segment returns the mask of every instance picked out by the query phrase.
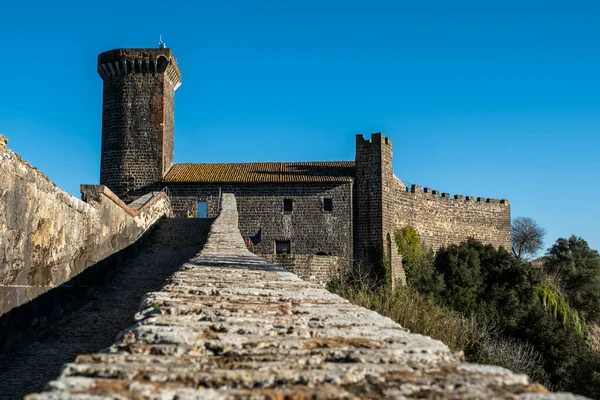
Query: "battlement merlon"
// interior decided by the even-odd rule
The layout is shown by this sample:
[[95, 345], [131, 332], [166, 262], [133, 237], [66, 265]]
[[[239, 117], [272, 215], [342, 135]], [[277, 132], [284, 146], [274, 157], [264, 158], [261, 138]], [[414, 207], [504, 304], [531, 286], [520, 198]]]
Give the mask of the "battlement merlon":
[[377, 132], [379, 133], [372, 133], [370, 139], [365, 139], [365, 136], [362, 134], [357, 134], [356, 137], [356, 142], [357, 146], [364, 143], [379, 144], [383, 143], [391, 147], [392, 143], [392, 140], [388, 137], [386, 137], [383, 133]]
[[175, 91], [181, 84], [181, 72], [172, 51], [168, 48], [137, 48], [132, 49], [114, 49], [101, 53], [98, 57], [98, 73], [103, 80], [112, 77], [136, 73], [145, 74], [157, 74], [164, 73], [167, 78], [171, 81]]
[[421, 185], [412, 184], [410, 188], [406, 188], [407, 192], [414, 194], [421, 195], [429, 195], [433, 198], [439, 198], [448, 200], [452, 200], [470, 202], [484, 203], [498, 205], [510, 205], [510, 201], [506, 199], [499, 199], [479, 197], [475, 198], [474, 196], [465, 196], [461, 194], [457, 194], [453, 196], [449, 193], [442, 193], [438, 190], [433, 190], [427, 187], [419, 186]]

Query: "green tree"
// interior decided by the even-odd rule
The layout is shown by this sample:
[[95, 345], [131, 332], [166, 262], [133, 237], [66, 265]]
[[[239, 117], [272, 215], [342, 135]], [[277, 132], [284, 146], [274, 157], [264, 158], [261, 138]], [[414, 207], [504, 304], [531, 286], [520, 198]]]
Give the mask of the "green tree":
[[431, 298], [438, 298], [444, 287], [443, 277], [434, 267], [435, 254], [433, 250], [425, 251], [422, 246], [418, 233], [412, 227], [405, 227], [396, 234], [396, 241], [398, 252], [402, 257], [402, 263], [406, 276], [408, 285]]
[[540, 281], [540, 275], [538, 270], [534, 269], [528, 264], [516, 258], [503, 248], [497, 249], [490, 245], [484, 245], [479, 241], [471, 238], [459, 245], [453, 245], [439, 251], [435, 261], [435, 267], [443, 276], [445, 287], [441, 296], [443, 303], [454, 309], [467, 314], [478, 313], [486, 316], [489, 320], [500, 324], [502, 328], [512, 328], [516, 326], [523, 316], [527, 314], [536, 301], [536, 286]]
[[541, 280], [540, 270], [532, 268], [528, 263], [516, 258], [504, 248], [495, 249], [492, 245], [482, 245], [478, 242], [472, 240], [471, 245], [478, 249], [480, 256], [480, 264], [484, 289], [482, 293], [480, 305], [478, 311], [505, 328], [514, 328], [536, 303], [537, 286]]
[[600, 322], [600, 256], [596, 250], [590, 249], [586, 241], [580, 237], [572, 236], [568, 239], [560, 238], [556, 242], [548, 251], [545, 259], [544, 268], [553, 281], [557, 283], [568, 298], [570, 305], [582, 314], [585, 319], [594, 322]]
[[442, 274], [445, 286], [441, 296], [441, 301], [446, 305], [453, 309], [466, 314], [470, 314], [478, 308], [479, 302], [484, 290], [480, 264], [480, 256], [478, 250], [473, 245], [476, 241], [470, 240], [459, 245], [451, 245], [438, 251], [435, 261], [435, 269]]
[[587, 395], [600, 394], [600, 377], [595, 369], [600, 359], [598, 353], [591, 350], [584, 337], [577, 333], [574, 326], [557, 320], [540, 304], [532, 309], [521, 321], [518, 328], [512, 331], [513, 336], [526, 340], [532, 344], [542, 353], [545, 363], [544, 367], [549, 375], [553, 390], [564, 390]]
[[398, 253], [402, 255], [402, 262], [406, 272], [420, 267], [422, 259], [424, 253], [419, 236], [415, 229], [407, 226], [401, 229], [396, 235], [396, 242], [398, 250]]

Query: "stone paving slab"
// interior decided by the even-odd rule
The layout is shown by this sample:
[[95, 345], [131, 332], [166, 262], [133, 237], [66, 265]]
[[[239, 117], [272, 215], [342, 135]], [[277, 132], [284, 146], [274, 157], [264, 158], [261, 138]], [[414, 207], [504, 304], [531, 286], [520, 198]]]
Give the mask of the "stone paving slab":
[[270, 264], [248, 251], [237, 227], [237, 211], [234, 195], [224, 194], [222, 204], [223, 210], [214, 223], [203, 251], [183, 265], [159, 292], [149, 293], [144, 297], [134, 325], [120, 333], [112, 347], [95, 354], [81, 355], [72, 363], [66, 365], [58, 379], [49, 383], [47, 392], [27, 396], [28, 400], [129, 398], [144, 399], [298, 399], [317, 398], [346, 399], [356, 398], [545, 399], [573, 399], [582, 397], [566, 394], [552, 394], [526, 377], [499, 367], [466, 364], [442, 342], [409, 332], [388, 318], [352, 304], [338, 296], [302, 280], [278, 266]]

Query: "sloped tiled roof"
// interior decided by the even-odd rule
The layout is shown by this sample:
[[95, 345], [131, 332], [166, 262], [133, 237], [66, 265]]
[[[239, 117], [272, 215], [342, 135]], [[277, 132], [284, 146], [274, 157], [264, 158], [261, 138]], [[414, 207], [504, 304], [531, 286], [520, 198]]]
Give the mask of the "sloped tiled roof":
[[343, 182], [350, 181], [355, 175], [355, 161], [332, 161], [330, 162], [273, 162], [239, 163], [191, 164], [175, 164], [164, 177], [164, 182], [213, 183], [275, 183], [298, 182]]

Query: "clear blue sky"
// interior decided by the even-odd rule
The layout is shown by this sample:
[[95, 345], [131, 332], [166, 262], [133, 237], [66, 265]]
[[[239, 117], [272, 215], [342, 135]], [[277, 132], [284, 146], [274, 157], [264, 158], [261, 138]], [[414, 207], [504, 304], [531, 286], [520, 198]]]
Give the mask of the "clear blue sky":
[[584, 237], [595, 249], [600, 249], [599, 170], [600, 166], [600, 1], [312, 1], [251, 1], [143, 2], [106, 0], [96, 1], [4, 1], [0, 15], [0, 37], [3, 56], [0, 65], [0, 132], [9, 137], [9, 146], [45, 173], [61, 187], [78, 196], [79, 184], [99, 182], [102, 82], [96, 71], [96, 57], [100, 52], [117, 47], [156, 47], [160, 33], [176, 55], [184, 81], [176, 93], [175, 162], [285, 161], [353, 159], [355, 134], [381, 131], [394, 139], [394, 173], [404, 181], [455, 194], [511, 199], [513, 216], [531, 216], [548, 230], [547, 245], [572, 233]]

